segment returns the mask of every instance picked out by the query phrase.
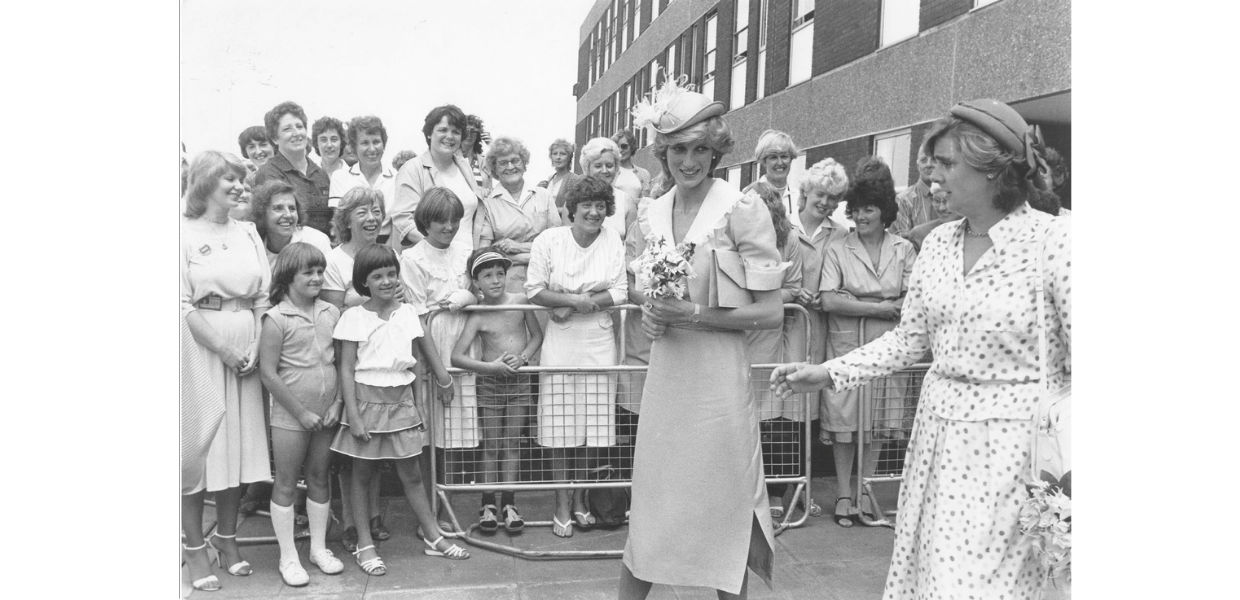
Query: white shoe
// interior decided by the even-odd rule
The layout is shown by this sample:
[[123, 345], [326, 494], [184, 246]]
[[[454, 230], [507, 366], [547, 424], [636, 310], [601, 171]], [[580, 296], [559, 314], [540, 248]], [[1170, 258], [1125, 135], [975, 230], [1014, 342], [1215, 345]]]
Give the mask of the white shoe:
[[306, 586], [309, 582], [309, 577], [307, 573], [300, 563], [296, 561], [289, 561], [279, 565], [279, 570], [284, 581], [288, 585], [294, 587]]
[[309, 561], [320, 569], [324, 574], [337, 574], [342, 572], [344, 568], [342, 561], [336, 558], [330, 550], [325, 548], [317, 552], [311, 552], [309, 556]]

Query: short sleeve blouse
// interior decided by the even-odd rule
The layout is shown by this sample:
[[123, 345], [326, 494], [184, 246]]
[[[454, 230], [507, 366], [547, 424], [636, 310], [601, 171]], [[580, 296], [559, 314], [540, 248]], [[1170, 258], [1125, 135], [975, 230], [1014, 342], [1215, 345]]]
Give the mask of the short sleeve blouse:
[[210, 295], [216, 295], [225, 300], [252, 299], [256, 308], [269, 308], [268, 293], [271, 274], [264, 248], [253, 223], [229, 219], [228, 223], [221, 225], [199, 218], [181, 220], [181, 309], [183, 315], [196, 309], [195, 303]]
[[414, 340], [424, 334], [417, 314], [411, 305], [401, 304], [385, 322], [378, 314], [361, 305], [350, 308], [342, 314], [332, 335], [337, 340], [357, 342], [358, 346], [354, 378], [357, 382], [372, 386], [393, 387], [408, 385], [416, 379], [412, 369], [416, 363], [412, 350]]

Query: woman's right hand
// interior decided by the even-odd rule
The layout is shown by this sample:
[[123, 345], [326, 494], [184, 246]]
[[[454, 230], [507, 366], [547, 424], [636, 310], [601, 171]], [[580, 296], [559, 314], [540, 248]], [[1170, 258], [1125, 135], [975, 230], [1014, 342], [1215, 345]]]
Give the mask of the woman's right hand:
[[563, 322], [570, 318], [574, 310], [572, 307], [556, 307], [550, 311], [550, 319], [553, 321], [558, 323]]
[[238, 373], [247, 366], [247, 357], [245, 349], [238, 348], [233, 346], [227, 346], [217, 351], [217, 354], [228, 368]]
[[781, 365], [775, 368], [770, 377], [770, 389], [782, 399], [785, 399], [794, 393], [801, 393], [814, 392], [826, 388], [831, 385], [832, 381], [830, 374], [822, 364], [797, 363]]
[[874, 317], [889, 320], [898, 320], [900, 317], [900, 308], [892, 302], [888, 301], [882, 301], [874, 305]]

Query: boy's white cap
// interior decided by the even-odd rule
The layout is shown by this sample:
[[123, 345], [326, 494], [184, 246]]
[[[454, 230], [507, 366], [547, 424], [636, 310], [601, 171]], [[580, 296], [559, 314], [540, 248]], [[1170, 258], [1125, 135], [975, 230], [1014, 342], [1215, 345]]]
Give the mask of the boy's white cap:
[[475, 258], [473, 262], [470, 266], [470, 273], [471, 277], [476, 277], [478, 269], [487, 263], [499, 261], [504, 264], [505, 269], [510, 268], [513, 263], [510, 259], [497, 252], [484, 252]]

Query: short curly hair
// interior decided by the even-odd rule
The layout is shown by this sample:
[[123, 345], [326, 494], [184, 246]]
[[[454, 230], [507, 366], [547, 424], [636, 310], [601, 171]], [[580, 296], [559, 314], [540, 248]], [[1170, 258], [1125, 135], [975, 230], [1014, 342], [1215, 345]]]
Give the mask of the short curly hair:
[[571, 165], [571, 159], [576, 150], [575, 144], [569, 142], [563, 138], [558, 138], [553, 141], [549, 147], [548, 152], [549, 155], [557, 149], [555, 148], [562, 148], [570, 155], [570, 167]]
[[464, 215], [463, 205], [456, 194], [447, 187], [432, 187], [423, 194], [414, 213], [414, 223], [419, 233], [425, 236], [431, 224], [437, 222], [460, 221]]
[[356, 146], [358, 138], [361, 134], [379, 135], [386, 149], [386, 145], [388, 140], [388, 134], [382, 122], [377, 116], [371, 115], [355, 117], [351, 120], [348, 129], [348, 144], [356, 151]]
[[297, 216], [297, 226], [304, 225], [307, 221], [307, 216], [304, 208], [295, 195], [295, 188], [287, 182], [277, 178], [272, 178], [252, 192], [250, 219], [255, 225], [261, 239], [265, 242], [268, 236], [267, 219], [271, 204], [276, 196], [283, 194], [293, 195]]
[[849, 185], [849, 178], [845, 169], [832, 158], [828, 157], [816, 163], [809, 168], [801, 179], [800, 186], [801, 198], [808, 197], [811, 191], [816, 188], [826, 190], [829, 195], [838, 195], [846, 191]]
[[426, 143], [430, 145], [430, 137], [436, 125], [445, 117], [447, 116], [449, 124], [458, 128], [463, 136], [467, 128], [467, 118], [461, 109], [456, 106], [451, 104], [446, 104], [432, 109], [426, 116], [422, 130]]
[[877, 157], [863, 157], [857, 164], [854, 177], [845, 195], [845, 211], [850, 217], [862, 208], [872, 206], [880, 210], [880, 217], [884, 228], [888, 227], [896, 220], [898, 208], [893, 177], [888, 166]]
[[270, 139], [264, 126], [255, 125], [244, 129], [239, 136], [238, 141], [242, 158], [250, 159], [245, 148], [253, 141], [264, 142], [274, 147]]
[[609, 151], [613, 153], [617, 162], [617, 167], [619, 167], [620, 151], [616, 142], [609, 138], [605, 137], [597, 137], [590, 140], [582, 147], [579, 159], [579, 163], [584, 173], [588, 171], [589, 165], [600, 158], [603, 154]]
[[304, 109], [296, 103], [291, 101], [287, 101], [279, 104], [274, 107], [264, 115], [264, 124], [266, 133], [269, 140], [272, 140], [272, 146], [276, 145], [273, 140], [277, 138], [277, 130], [279, 125], [279, 121], [284, 115], [289, 114], [299, 118], [304, 126], [309, 123]]
[[342, 146], [338, 151], [338, 158], [343, 157], [344, 151], [343, 145], [346, 141], [346, 131], [341, 121], [332, 117], [324, 116], [316, 120], [311, 127], [311, 144], [316, 153], [322, 156], [322, 153], [318, 145], [318, 139], [319, 135], [328, 131], [334, 128], [341, 139]]
[[713, 150], [714, 154], [709, 175], [713, 175], [723, 157], [733, 151], [735, 142], [730, 126], [721, 117], [713, 117], [680, 131], [670, 134], [659, 133], [655, 136], [653, 153], [660, 162], [664, 176], [670, 181], [675, 180], [667, 164], [667, 151], [670, 146], [700, 141]]
[[1026, 163], [1020, 160], [991, 136], [969, 122], [956, 117], [945, 117], [935, 123], [924, 144], [927, 154], [933, 159], [937, 144], [948, 141], [954, 141], [964, 163], [989, 176], [995, 176], [997, 189], [991, 205], [1008, 214], [1027, 201], [1036, 191], [1035, 185], [1024, 177], [1029, 169]]
[[184, 216], [193, 219], [201, 217], [205, 212], [210, 195], [218, 188], [220, 178], [231, 171], [243, 182], [248, 172], [241, 159], [231, 154], [207, 149], [195, 156], [188, 169], [186, 199]]
[[755, 148], [754, 161], [761, 162], [769, 154], [783, 151], [787, 151], [794, 159], [800, 156], [800, 151], [791, 137], [786, 133], [778, 130], [768, 129], [761, 134]]
[[381, 220], [386, 220], [386, 211], [383, 195], [381, 191], [364, 186], [357, 186], [345, 193], [335, 211], [333, 218], [337, 236], [342, 243], [351, 241], [352, 233], [350, 229], [352, 218], [352, 212], [360, 205], [376, 205], [380, 208]]
[[519, 139], [509, 136], [500, 136], [492, 142], [485, 161], [489, 172], [493, 174], [498, 173], [498, 167], [497, 162], [501, 157], [516, 153], [522, 161], [524, 168], [528, 168], [531, 154], [526, 147]]
[[637, 149], [637, 139], [633, 132], [628, 129], [621, 129], [611, 136], [611, 139], [619, 145], [621, 141], [625, 141], [629, 144], [630, 152], [635, 152]]
[[393, 169], [399, 171], [404, 164], [418, 155], [413, 150], [401, 150], [392, 158], [391, 163]]
[[574, 223], [576, 209], [581, 202], [596, 201], [605, 201], [607, 209], [605, 215], [609, 217], [615, 215], [616, 205], [613, 188], [601, 179], [593, 176], [586, 176], [574, 182], [567, 191], [565, 203], [569, 221]]

